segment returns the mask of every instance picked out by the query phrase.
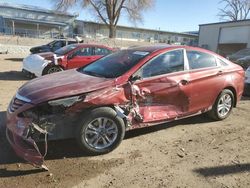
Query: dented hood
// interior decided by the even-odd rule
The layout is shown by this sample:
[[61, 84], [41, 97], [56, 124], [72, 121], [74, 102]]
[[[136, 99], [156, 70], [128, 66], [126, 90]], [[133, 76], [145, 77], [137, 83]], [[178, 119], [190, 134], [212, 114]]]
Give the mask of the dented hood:
[[18, 90], [18, 94], [31, 100], [31, 103], [36, 104], [54, 99], [67, 97], [70, 96], [82, 94], [100, 89], [107, 87], [109, 87], [114, 83], [115, 79], [109, 79], [97, 77], [92, 76], [81, 73], [75, 69], [73, 70], [64, 71], [57, 73], [55, 73], [37, 78], [26, 83]]

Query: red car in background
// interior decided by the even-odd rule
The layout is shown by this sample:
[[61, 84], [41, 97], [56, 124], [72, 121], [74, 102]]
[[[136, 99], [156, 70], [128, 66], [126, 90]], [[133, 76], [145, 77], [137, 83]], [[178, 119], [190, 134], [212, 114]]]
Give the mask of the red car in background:
[[34, 54], [30, 55], [23, 60], [23, 69], [22, 71], [32, 77], [33, 76], [39, 77], [40, 76], [57, 72], [70, 69], [77, 68], [84, 66], [100, 58], [113, 52], [115, 50], [104, 45], [86, 44], [73, 44], [64, 47], [54, 52], [49, 52]]

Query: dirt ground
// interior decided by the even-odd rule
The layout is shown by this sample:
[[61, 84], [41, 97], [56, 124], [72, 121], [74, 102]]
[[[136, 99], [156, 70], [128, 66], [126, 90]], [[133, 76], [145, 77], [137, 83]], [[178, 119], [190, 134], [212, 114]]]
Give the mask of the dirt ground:
[[49, 172], [43, 171], [25, 163], [23, 160], [18, 158], [7, 143], [3, 129], [5, 125], [5, 117], [7, 106], [12, 97], [20, 86], [28, 80], [21, 73], [21, 62], [23, 57], [10, 55], [0, 55], [0, 125], [1, 129], [0, 134], [0, 187], [10, 188], [17, 187], [23, 187], [27, 188], [32, 187], [143, 187], [214, 187], [218, 188], [235, 187], [250, 188], [250, 99], [244, 97], [228, 119], [218, 122], [212, 121], [203, 115], [149, 128], [127, 132], [125, 139], [117, 149], [111, 153], [102, 156], [90, 157], [80, 151], [74, 140], [69, 140], [53, 142], [49, 142], [49, 152], [46, 158], [46, 163], [50, 170]]

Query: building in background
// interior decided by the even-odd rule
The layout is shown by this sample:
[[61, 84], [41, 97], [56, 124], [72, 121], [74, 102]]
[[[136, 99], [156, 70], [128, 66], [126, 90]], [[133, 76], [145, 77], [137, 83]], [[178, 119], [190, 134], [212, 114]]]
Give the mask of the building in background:
[[200, 25], [199, 32], [199, 46], [210, 50], [218, 53], [224, 56], [226, 56], [245, 48], [250, 48], [250, 19], [247, 20], [235, 21], [206, 24], [204, 24]]
[[28, 37], [54, 37], [60, 35], [70, 35], [73, 31], [73, 24], [76, 16], [67, 13], [54, 11], [45, 9], [41, 9], [40, 7], [23, 5], [14, 5], [6, 3], [0, 3], [0, 32], [6, 34], [16, 35]]
[[[129, 41], [134, 41], [153, 42], [162, 43], [186, 45], [191, 45], [195, 46], [198, 45], [198, 36], [197, 34], [189, 33], [182, 33], [165, 31], [142, 28], [134, 27], [121, 26], [117, 26], [116, 35], [116, 39], [120, 40]], [[87, 21], [77, 20], [76, 23], [77, 29], [77, 34], [82, 35], [87, 38], [108, 38], [109, 34], [109, 31], [106, 25], [101, 23], [91, 22]]]
[[[88, 21], [76, 20], [76, 16], [71, 14], [44, 9], [39, 8], [39, 7], [23, 5], [12, 5], [5, 3], [0, 3], [0, 33], [7, 35], [15, 35], [27, 37], [46, 38], [50, 38], [61, 37], [62, 35], [66, 37], [73, 37], [77, 35], [84, 37], [82, 38], [100, 39], [104, 39], [108, 38], [109, 34], [108, 28], [105, 24], [93, 22]], [[156, 43], [163, 43], [183, 45], [189, 45], [198, 46], [198, 37], [197, 33], [184, 33], [172, 32], [157, 30], [133, 27], [121, 26], [117, 26], [116, 37], [117, 40], [126, 41], [142, 41]]]

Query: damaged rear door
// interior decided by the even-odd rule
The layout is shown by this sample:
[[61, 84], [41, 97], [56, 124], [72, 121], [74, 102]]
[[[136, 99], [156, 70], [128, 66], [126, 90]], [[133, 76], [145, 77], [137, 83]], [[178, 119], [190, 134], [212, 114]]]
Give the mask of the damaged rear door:
[[224, 84], [228, 78], [226, 73], [223, 68], [217, 61], [216, 56], [201, 51], [193, 50], [188, 49], [186, 52], [189, 63], [190, 75], [190, 84], [195, 86], [192, 91], [193, 91], [192, 96], [194, 105], [192, 107], [193, 111], [196, 111], [204, 109], [209, 109], [213, 104], [219, 94], [223, 89], [225, 87]]
[[153, 58], [144, 64], [132, 77], [141, 79], [136, 81], [132, 84], [132, 96], [133, 103], [137, 105], [140, 116], [143, 123], [157, 122], [175, 118], [186, 114], [189, 112], [191, 92], [191, 87], [189, 84], [189, 74], [187, 70], [187, 62], [184, 49], [176, 50], [165, 52]]

